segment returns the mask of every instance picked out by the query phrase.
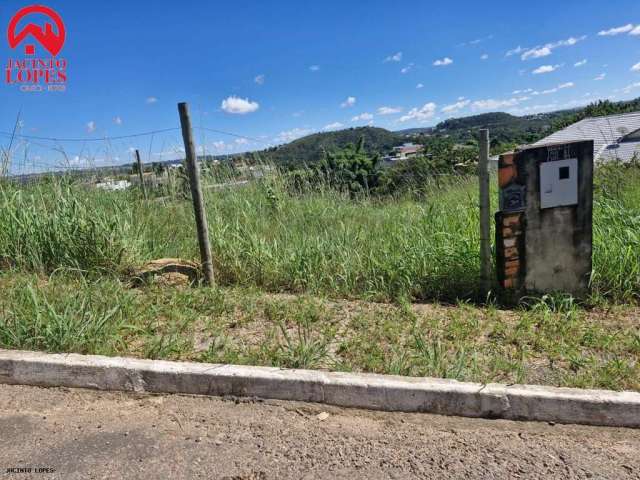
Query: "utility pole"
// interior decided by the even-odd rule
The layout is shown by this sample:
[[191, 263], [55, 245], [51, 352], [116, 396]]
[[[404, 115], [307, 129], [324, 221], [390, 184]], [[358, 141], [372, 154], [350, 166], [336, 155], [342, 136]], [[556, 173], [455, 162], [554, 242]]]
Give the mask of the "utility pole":
[[491, 282], [491, 259], [490, 236], [490, 199], [489, 168], [488, 170], [490, 146], [488, 129], [481, 129], [479, 149], [480, 153], [478, 166], [479, 188], [480, 226], [480, 272], [481, 290], [484, 297], [489, 293]]
[[186, 165], [189, 178], [197, 230], [202, 266], [204, 273], [206, 283], [211, 287], [214, 283], [214, 277], [212, 256], [208, 233], [208, 227], [204, 202], [200, 181], [200, 173], [193, 136], [189, 111], [187, 103], [183, 102], [178, 104], [181, 125], [186, 157]]
[[136, 149], [135, 152], [138, 169], [138, 173], [140, 184], [145, 200], [147, 199], [147, 195], [146, 188], [144, 183], [143, 168], [143, 164], [138, 149]]

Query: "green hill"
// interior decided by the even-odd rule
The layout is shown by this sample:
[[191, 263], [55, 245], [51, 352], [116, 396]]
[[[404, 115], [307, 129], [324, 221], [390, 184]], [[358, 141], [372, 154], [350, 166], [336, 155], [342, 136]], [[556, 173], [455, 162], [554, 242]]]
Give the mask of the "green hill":
[[402, 138], [398, 135], [385, 129], [373, 127], [357, 127], [338, 131], [317, 133], [301, 138], [287, 144], [265, 150], [259, 153], [262, 158], [275, 163], [285, 165], [292, 165], [302, 163], [313, 163], [322, 159], [324, 150], [330, 152], [343, 148], [349, 144], [357, 144], [360, 138], [364, 136], [366, 152], [375, 153], [385, 153], [402, 142]]
[[456, 143], [463, 144], [475, 141], [481, 128], [489, 128], [493, 145], [506, 144], [525, 144], [534, 142], [574, 122], [586, 117], [623, 113], [640, 110], [640, 99], [620, 102], [600, 101], [583, 108], [522, 116], [515, 116], [501, 111], [445, 120], [433, 127], [407, 129], [394, 132], [382, 128], [370, 127], [351, 128], [339, 131], [317, 133], [296, 140], [290, 143], [258, 152], [261, 158], [278, 164], [291, 166], [320, 161], [324, 151], [330, 152], [343, 148], [349, 144], [356, 144], [362, 135], [365, 139], [365, 148], [369, 153], [387, 154], [393, 147], [409, 141], [423, 141], [430, 137], [448, 137]]
[[551, 133], [555, 122], [559, 119], [574, 111], [560, 111], [519, 117], [507, 113], [497, 112], [447, 120], [438, 124], [433, 130], [433, 135], [446, 135], [452, 137], [456, 142], [464, 143], [477, 137], [478, 130], [482, 128], [489, 128], [492, 139], [499, 143], [518, 143], [522, 144], [533, 142]]

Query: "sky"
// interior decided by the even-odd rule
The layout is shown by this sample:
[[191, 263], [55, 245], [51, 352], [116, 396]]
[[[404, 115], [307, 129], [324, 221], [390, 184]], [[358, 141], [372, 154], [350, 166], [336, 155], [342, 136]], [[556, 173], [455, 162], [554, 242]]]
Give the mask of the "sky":
[[[199, 152], [219, 154], [266, 148], [315, 132], [368, 125], [394, 130], [434, 125], [445, 119], [498, 110], [521, 115], [586, 105], [597, 99], [623, 100], [640, 96], [640, 4], [637, 0], [475, 1], [446, 2], [369, 0], [279, 1], [128, 1], [90, 2], [41, 0], [63, 17], [67, 39], [57, 57], [67, 60], [66, 92], [23, 92], [17, 84], [0, 83], [0, 132], [12, 132], [19, 113], [18, 134], [12, 145], [13, 172], [62, 165], [131, 163], [133, 149], [140, 149], [146, 162], [180, 157], [181, 147], [177, 102], [189, 102]], [[0, 22], [6, 30], [13, 15], [31, 2], [4, 0], [0, 6]], [[1, 43], [0, 59], [6, 69], [9, 59], [25, 58], [24, 44], [11, 49], [5, 35]], [[51, 54], [31, 38], [37, 58], [51, 58]], [[124, 139], [118, 137], [166, 129], [174, 130]], [[18, 25], [31, 21], [44, 24], [44, 18], [36, 13]], [[9, 148], [9, 137], [0, 133], [0, 147]], [[79, 141], [51, 141], [44, 138], [75, 139]]]

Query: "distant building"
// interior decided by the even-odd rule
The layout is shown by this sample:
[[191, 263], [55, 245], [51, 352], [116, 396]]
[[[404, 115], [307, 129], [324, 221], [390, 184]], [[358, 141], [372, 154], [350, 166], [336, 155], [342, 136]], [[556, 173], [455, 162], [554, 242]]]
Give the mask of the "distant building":
[[131, 182], [127, 180], [108, 180], [96, 183], [95, 187], [103, 190], [112, 191], [125, 190], [131, 186]]
[[535, 146], [540, 146], [548, 144], [565, 143], [573, 141], [594, 140], [594, 161], [599, 162], [607, 162], [614, 161], [629, 162], [635, 158], [640, 159], [640, 111], [632, 113], [599, 117], [587, 118], [573, 124], [533, 144]]
[[406, 143], [404, 144], [393, 148], [392, 154], [384, 157], [383, 162], [387, 163], [391, 163], [408, 159], [416, 156], [425, 149], [423, 145], [411, 143]]

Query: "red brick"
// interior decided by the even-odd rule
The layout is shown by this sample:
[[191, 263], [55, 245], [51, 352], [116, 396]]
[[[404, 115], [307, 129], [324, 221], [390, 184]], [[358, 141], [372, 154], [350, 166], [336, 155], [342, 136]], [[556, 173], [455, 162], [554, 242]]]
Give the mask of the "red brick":
[[511, 267], [505, 269], [505, 275], [508, 277], [512, 277], [517, 275], [519, 271], [519, 267]]
[[510, 261], [505, 262], [505, 267], [506, 269], [513, 268], [518, 268], [519, 270], [520, 264], [519, 260], [512, 260]]
[[514, 279], [508, 278], [503, 281], [503, 287], [506, 288], [513, 288], [514, 286]]
[[503, 241], [504, 247], [507, 248], [516, 247], [516, 239], [514, 238], [505, 238]]
[[514, 214], [510, 215], [507, 215], [503, 217], [503, 227], [521, 226], [520, 225], [520, 215], [518, 214]]
[[512, 152], [508, 152], [510, 153], [505, 153], [501, 155], [499, 161], [500, 161], [500, 165], [508, 166], [509, 165], [513, 165], [514, 163], [515, 154]]
[[517, 247], [510, 247], [504, 249], [504, 255], [505, 259], [512, 260], [518, 259], [519, 257], [519, 253]]
[[502, 188], [506, 187], [510, 183], [515, 179], [516, 175], [516, 170], [514, 166], [508, 166], [499, 168], [498, 173], [499, 187]]

